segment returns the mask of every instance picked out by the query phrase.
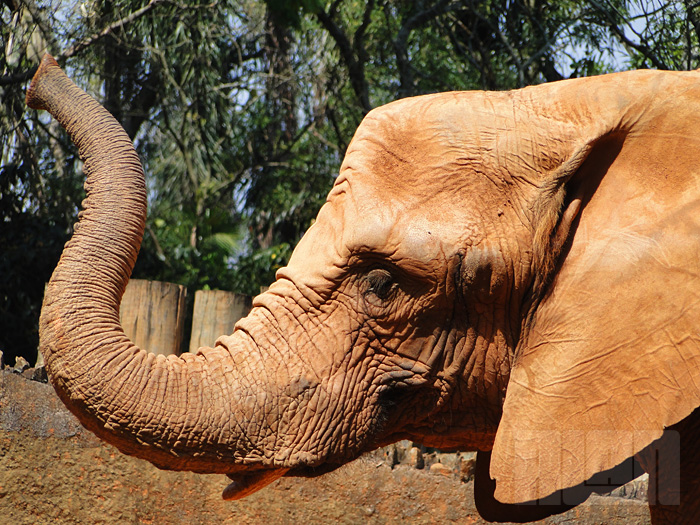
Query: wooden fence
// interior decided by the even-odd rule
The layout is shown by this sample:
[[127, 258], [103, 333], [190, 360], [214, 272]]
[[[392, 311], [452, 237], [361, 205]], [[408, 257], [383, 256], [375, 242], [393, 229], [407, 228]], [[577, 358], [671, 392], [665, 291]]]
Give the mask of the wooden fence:
[[[121, 304], [120, 317], [122, 326], [127, 336], [139, 347], [154, 353], [166, 355], [174, 354], [178, 355], [184, 350], [196, 351], [200, 346], [213, 346], [218, 336], [232, 333], [235, 322], [246, 315], [250, 311], [252, 299], [248, 296], [217, 290], [200, 290], [195, 293], [192, 315], [187, 316], [187, 289], [183, 286], [170, 283], [133, 279], [129, 282]], [[191, 335], [187, 345], [183, 344], [183, 339], [188, 331]], [[191, 317], [191, 330], [186, 331], [186, 324]]]

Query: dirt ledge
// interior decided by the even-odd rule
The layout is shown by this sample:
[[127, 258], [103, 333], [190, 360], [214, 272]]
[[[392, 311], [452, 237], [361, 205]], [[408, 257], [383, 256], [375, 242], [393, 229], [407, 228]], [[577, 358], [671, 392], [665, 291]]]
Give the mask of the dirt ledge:
[[[84, 430], [60, 402], [50, 386], [3, 370], [0, 374], [0, 522], [18, 524], [52, 523], [59, 524], [148, 524], [271, 523], [373, 523], [484, 523], [475, 511], [469, 472], [469, 454], [449, 457], [428, 451], [423, 458], [423, 468], [416, 468], [410, 445], [384, 449], [354, 462], [336, 472], [311, 480], [283, 478], [264, 490], [240, 502], [224, 502], [219, 495], [228, 482], [225, 476], [160, 471], [148, 463], [125, 456]], [[586, 503], [565, 514], [540, 522], [550, 524], [582, 523], [587, 524], [649, 524], [649, 512], [645, 503], [635, 499], [592, 496]]]

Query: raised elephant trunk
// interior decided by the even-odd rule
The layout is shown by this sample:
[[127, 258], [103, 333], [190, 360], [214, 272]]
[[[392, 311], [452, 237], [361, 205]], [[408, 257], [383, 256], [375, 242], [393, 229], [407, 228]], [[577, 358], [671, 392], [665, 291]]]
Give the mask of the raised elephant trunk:
[[[146, 211], [146, 188], [140, 161], [129, 138], [117, 121], [98, 103], [78, 87], [63, 73], [54, 59], [47, 55], [43, 59], [27, 93], [27, 103], [31, 108], [48, 110], [66, 129], [79, 149], [87, 179], [85, 187], [87, 194], [73, 237], [66, 245], [58, 265], [48, 285], [40, 320], [40, 344], [49, 376], [60, 397], [85, 426], [125, 453], [146, 459], [160, 467], [169, 469], [227, 473], [250, 468], [240, 466], [243, 462], [269, 465], [262, 460], [250, 461], [257, 446], [245, 436], [262, 434], [253, 415], [231, 404], [230, 400], [244, 398], [249, 390], [242, 374], [227, 373], [238, 367], [231, 352], [221, 346], [180, 357], [155, 355], [136, 347], [124, 334], [119, 321], [119, 305], [137, 257], [144, 230]], [[255, 346], [249, 337], [239, 334], [241, 353], [251, 354]], [[268, 476], [255, 473], [249, 476], [252, 483], [285, 473], [283, 469], [273, 469]]]

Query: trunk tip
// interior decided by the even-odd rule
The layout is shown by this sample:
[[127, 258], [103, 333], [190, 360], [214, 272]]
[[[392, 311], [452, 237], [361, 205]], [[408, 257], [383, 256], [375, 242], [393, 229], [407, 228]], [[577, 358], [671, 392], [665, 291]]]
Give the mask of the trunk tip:
[[47, 109], [43, 99], [39, 93], [39, 84], [44, 76], [50, 71], [55, 68], [60, 71], [60, 67], [55, 59], [50, 54], [46, 53], [43, 57], [37, 70], [33, 77], [29, 87], [27, 91], [25, 100], [27, 105], [32, 109], [41, 110]]

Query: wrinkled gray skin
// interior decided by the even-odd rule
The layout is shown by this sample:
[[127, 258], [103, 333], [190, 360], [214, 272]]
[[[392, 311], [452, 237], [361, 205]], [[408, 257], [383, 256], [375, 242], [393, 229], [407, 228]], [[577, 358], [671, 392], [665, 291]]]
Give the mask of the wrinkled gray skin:
[[[618, 445], [621, 437], [598, 432], [587, 450], [607, 450], [611, 453], [575, 455], [560, 472], [523, 468], [531, 458], [559, 451], [537, 441], [521, 442], [524, 430], [586, 429], [592, 424], [583, 418], [598, 411], [604, 429], [635, 430], [635, 417], [616, 417], [629, 394], [615, 390], [608, 402], [597, 402], [598, 367], [618, 367], [623, 385], [635, 379], [625, 345], [611, 361], [585, 357], [608, 347], [596, 317], [604, 304], [613, 309], [631, 286], [614, 276], [632, 274], [641, 263], [623, 252], [614, 274], [583, 278], [587, 252], [629, 240], [606, 229], [606, 222], [635, 216], [635, 232], [650, 238], [658, 223], [648, 204], [628, 198], [638, 207], [619, 219], [595, 219], [609, 205], [596, 197], [618, 184], [630, 191], [640, 180], [629, 167], [636, 154], [649, 151], [645, 131], [653, 123], [657, 139], [663, 127], [648, 112], [657, 93], [698, 83], [698, 75], [636, 73], [561, 83], [509, 93], [449, 93], [403, 100], [372, 111], [357, 130], [327, 202], [268, 291], [255, 299], [251, 313], [213, 347], [178, 357], [156, 356], [132, 345], [118, 324], [118, 307], [140, 244], [145, 217], [145, 188], [139, 161], [123, 131], [99, 105], [71, 84], [49, 57], [45, 59], [26, 97], [31, 107], [47, 109], [69, 130], [85, 161], [88, 196], [76, 230], [49, 285], [41, 319], [41, 344], [53, 386], [85, 426], [122, 450], [169, 469], [227, 473], [234, 481], [223, 494], [231, 499], [247, 495], [283, 475], [306, 476], [325, 473], [378, 446], [408, 437], [430, 446], [494, 450], [484, 477], [496, 479], [496, 497], [509, 504], [535, 499], [583, 482], [595, 472], [615, 467], [659, 437], [664, 427], [685, 418], [700, 403], [697, 389], [686, 389], [685, 401], [642, 424], [648, 435], [626, 448]], [[696, 177], [680, 181], [689, 189], [671, 198], [692, 223], [698, 187]], [[681, 331], [697, 318], [694, 303], [670, 313], [669, 330]], [[591, 323], [568, 319], [582, 299], [578, 289], [597, 291], [584, 301]], [[656, 399], [662, 386], [653, 376], [635, 394]], [[697, 371], [696, 346], [678, 362], [683, 370]], [[672, 303], [642, 283], [631, 294]], [[562, 351], [581, 358], [558, 374], [556, 367]], [[548, 388], [586, 388], [595, 392], [571, 398]], [[690, 256], [666, 250], [669, 265]], [[659, 181], [650, 200], [656, 203], [667, 187]], [[562, 433], [561, 450], [580, 450]], [[687, 130], [697, 125], [699, 111], [694, 109]], [[550, 357], [538, 362], [544, 350], [556, 342]], [[492, 488], [482, 496], [497, 505]], [[646, 273], [656, 283], [665, 274]], [[655, 240], [661, 250], [668, 236]], [[626, 319], [614, 329], [624, 332]]]

